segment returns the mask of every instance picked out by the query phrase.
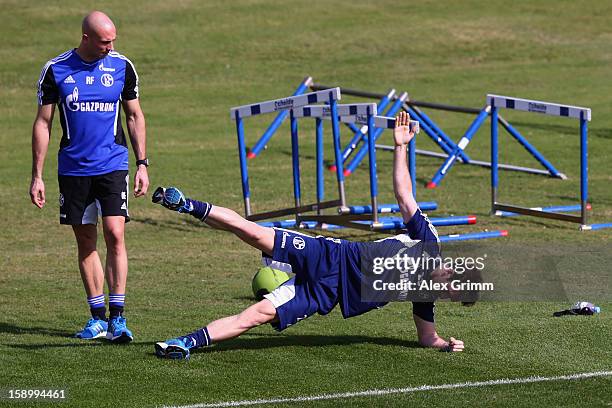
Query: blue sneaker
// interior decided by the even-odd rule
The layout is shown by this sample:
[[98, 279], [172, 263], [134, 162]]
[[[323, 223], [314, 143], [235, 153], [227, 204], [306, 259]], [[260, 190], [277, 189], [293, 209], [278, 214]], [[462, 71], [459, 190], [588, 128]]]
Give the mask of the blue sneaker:
[[104, 320], [96, 319], [91, 317], [86, 324], [83, 329], [75, 334], [75, 338], [86, 339], [94, 339], [106, 336], [108, 328], [108, 323]]
[[161, 358], [178, 359], [183, 359], [188, 360], [190, 357], [190, 349], [194, 347], [194, 343], [191, 339], [179, 338], [174, 338], [164, 341], [166, 342], [159, 342], [155, 344], [156, 355]]
[[127, 343], [133, 341], [133, 336], [131, 331], [127, 328], [126, 323], [126, 319], [121, 316], [117, 316], [109, 319], [108, 328], [106, 335], [107, 339], [115, 343]]

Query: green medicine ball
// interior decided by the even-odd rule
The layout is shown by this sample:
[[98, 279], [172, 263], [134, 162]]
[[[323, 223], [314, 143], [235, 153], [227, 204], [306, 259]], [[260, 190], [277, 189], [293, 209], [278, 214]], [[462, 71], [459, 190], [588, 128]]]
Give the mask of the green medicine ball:
[[252, 279], [252, 286], [253, 294], [258, 301], [263, 299], [264, 295], [269, 293], [285, 282], [290, 279], [289, 274], [279, 270], [273, 269], [270, 267], [261, 267]]

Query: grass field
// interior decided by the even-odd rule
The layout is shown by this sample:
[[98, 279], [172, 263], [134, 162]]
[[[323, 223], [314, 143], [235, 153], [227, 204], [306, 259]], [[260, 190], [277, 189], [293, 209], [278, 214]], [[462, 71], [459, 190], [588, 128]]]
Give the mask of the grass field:
[[[234, 126], [229, 117], [229, 107], [290, 95], [304, 76], [311, 75], [317, 82], [373, 91], [407, 90], [414, 99], [482, 108], [487, 92], [590, 107], [594, 116], [589, 128], [591, 222], [612, 221], [612, 112], [609, 85], [612, 55], [611, 1], [457, 1], [453, 2], [275, 1], [32, 1], [0, 0], [2, 14], [0, 58], [0, 368], [0, 389], [67, 388], [68, 398], [61, 407], [147, 407], [261, 399], [290, 398], [371, 390], [533, 377], [551, 377], [612, 370], [609, 336], [612, 329], [609, 265], [611, 230], [579, 233], [575, 225], [530, 218], [501, 219], [489, 217], [489, 173], [484, 169], [457, 165], [434, 192], [421, 187], [441, 164], [437, 159], [418, 157], [419, 200], [439, 202], [441, 214], [476, 214], [480, 222], [471, 227], [441, 228], [442, 233], [508, 228], [510, 237], [478, 244], [484, 249], [505, 252], [508, 274], [522, 274], [512, 264], [538, 248], [543, 262], [560, 252], [566, 256], [553, 261], [553, 269], [576, 277], [565, 286], [566, 297], [542, 302], [481, 302], [471, 309], [443, 302], [436, 307], [440, 334], [465, 340], [466, 352], [452, 355], [418, 347], [408, 304], [396, 304], [344, 322], [338, 310], [325, 317], [314, 317], [280, 334], [262, 326], [241, 338], [195, 354], [187, 364], [154, 358], [153, 343], [199, 327], [215, 318], [239, 311], [252, 302], [250, 280], [259, 265], [259, 254], [226, 233], [214, 231], [152, 205], [148, 199], [130, 200], [131, 221], [126, 232], [130, 263], [126, 315], [136, 341], [121, 347], [70, 338], [89, 316], [76, 261], [76, 248], [70, 228], [58, 226], [56, 155], [61, 129], [56, 119], [45, 171], [48, 204], [42, 212], [30, 204], [28, 194], [31, 163], [30, 132], [36, 109], [35, 84], [44, 63], [79, 42], [80, 20], [92, 8], [104, 9], [115, 21], [118, 29], [116, 49], [130, 57], [139, 72], [141, 103], [146, 114], [151, 185], [179, 185], [189, 195], [243, 211]], [[277, 406], [482, 406], [611, 406], [612, 380], [609, 375], [595, 378], [434, 390], [308, 402], [284, 402]], [[532, 206], [579, 203], [578, 128], [576, 121], [514, 112], [502, 113], [568, 177], [568, 181], [507, 172], [501, 173], [501, 197], [516, 204]], [[292, 203], [289, 133], [286, 123], [259, 158], [251, 162], [255, 209], [270, 209]], [[314, 199], [314, 150], [312, 124], [301, 127], [305, 199]], [[555, 319], [550, 314], [580, 299], [600, 303], [603, 312], [597, 316]], [[465, 115], [426, 111], [457, 141], [472, 120]], [[346, 182], [350, 202], [367, 203], [367, 171], [364, 165]], [[537, 166], [518, 145], [503, 135], [501, 162]], [[391, 202], [391, 157], [379, 153], [380, 202]], [[473, 158], [488, 160], [488, 127], [484, 125], [467, 151]], [[272, 118], [268, 117], [246, 122], [248, 145], [252, 145]], [[366, 233], [344, 232], [334, 236], [362, 240], [374, 238]], [[583, 278], [601, 278], [597, 291], [580, 286]], [[417, 143], [420, 148], [433, 148], [424, 136]], [[454, 249], [471, 251], [475, 244], [465, 243]], [[327, 193], [333, 194], [333, 180], [328, 176]]]

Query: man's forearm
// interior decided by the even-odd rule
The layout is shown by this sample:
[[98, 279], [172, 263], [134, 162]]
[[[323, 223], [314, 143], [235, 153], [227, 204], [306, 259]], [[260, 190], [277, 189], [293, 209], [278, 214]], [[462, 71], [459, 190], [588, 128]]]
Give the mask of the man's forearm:
[[409, 192], [411, 195], [412, 186], [406, 158], [407, 154], [407, 148], [405, 144], [401, 146], [395, 146], [394, 153], [393, 178], [393, 183], [395, 196], [399, 199], [406, 196]]
[[41, 120], [36, 120], [33, 125], [32, 138], [32, 178], [42, 178], [45, 158], [48, 150], [50, 135], [50, 125]]
[[402, 145], [400, 146], [395, 146], [394, 153], [393, 178], [393, 184], [395, 196], [405, 221], [407, 222], [414, 214], [418, 208], [412, 192], [412, 180], [408, 169], [407, 156], [407, 145]]
[[133, 113], [128, 117], [126, 121], [129, 135], [133, 151], [137, 160], [141, 160], [146, 158], [146, 127], [144, 115], [141, 113]]

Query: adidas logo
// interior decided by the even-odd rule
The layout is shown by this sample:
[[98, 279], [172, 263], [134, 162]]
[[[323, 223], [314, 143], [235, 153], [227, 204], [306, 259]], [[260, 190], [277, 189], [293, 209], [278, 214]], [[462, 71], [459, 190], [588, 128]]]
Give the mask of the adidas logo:
[[75, 81], [71, 75], [69, 75], [64, 81], [64, 83], [70, 84], [74, 84], [75, 82]]
[[127, 210], [127, 206], [125, 202], [124, 202], [121, 207], [122, 210]]

